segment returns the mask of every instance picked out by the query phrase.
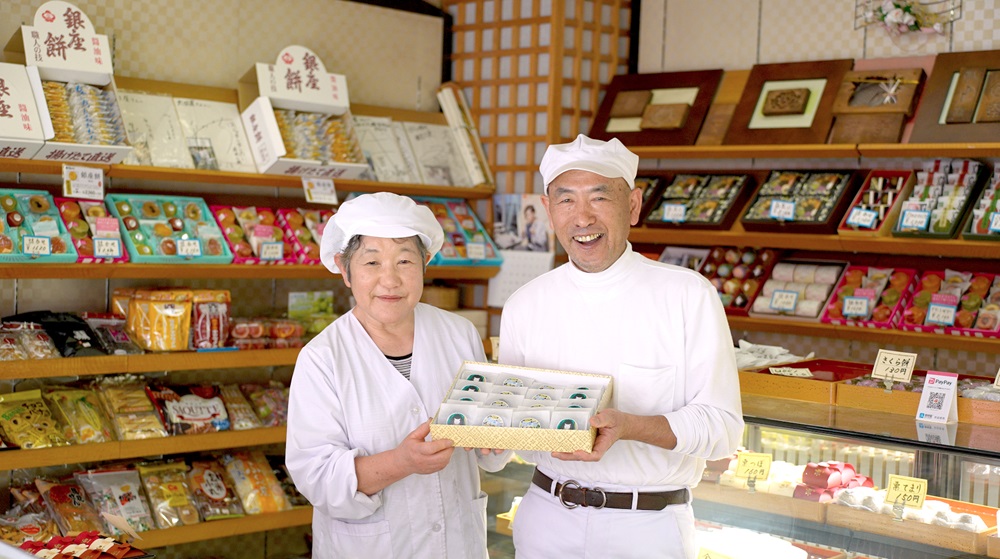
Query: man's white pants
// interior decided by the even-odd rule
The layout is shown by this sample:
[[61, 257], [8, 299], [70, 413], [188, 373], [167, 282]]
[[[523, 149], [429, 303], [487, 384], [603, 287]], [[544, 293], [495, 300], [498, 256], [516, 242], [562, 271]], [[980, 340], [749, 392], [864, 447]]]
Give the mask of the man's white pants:
[[690, 504], [669, 505], [660, 511], [648, 511], [585, 507], [567, 508], [554, 496], [532, 483], [518, 507], [513, 526], [516, 559], [546, 559], [558, 557], [577, 558], [621, 558], [694, 559], [697, 553], [693, 512]]

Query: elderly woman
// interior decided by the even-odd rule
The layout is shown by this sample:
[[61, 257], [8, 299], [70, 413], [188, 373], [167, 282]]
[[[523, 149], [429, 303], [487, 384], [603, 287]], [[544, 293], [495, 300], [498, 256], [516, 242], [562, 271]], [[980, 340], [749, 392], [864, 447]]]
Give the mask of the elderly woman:
[[464, 360], [485, 361], [482, 341], [473, 325], [457, 315], [420, 303], [426, 265], [443, 244], [443, 231], [430, 210], [405, 197], [389, 193], [366, 194], [343, 203], [323, 232], [321, 261], [334, 273], [340, 272], [357, 305], [300, 350], [291, 385], [285, 463], [297, 487], [313, 505], [313, 556], [319, 558], [486, 558], [485, 525], [486, 496], [480, 490], [477, 462], [494, 471], [502, 467], [505, 456], [457, 450], [449, 440], [427, 441], [430, 419], [449, 390], [454, 376]]

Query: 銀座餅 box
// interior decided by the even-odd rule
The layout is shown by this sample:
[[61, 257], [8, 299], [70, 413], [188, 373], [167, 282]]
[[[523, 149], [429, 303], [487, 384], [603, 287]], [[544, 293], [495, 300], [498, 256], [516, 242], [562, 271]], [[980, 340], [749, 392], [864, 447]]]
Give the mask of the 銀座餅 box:
[[530, 368], [468, 361], [463, 363], [450, 390], [445, 396], [430, 426], [432, 440], [449, 439], [458, 447], [548, 451], [555, 452], [592, 451], [597, 429], [590, 426], [589, 419], [610, 404], [613, 391], [612, 376]]

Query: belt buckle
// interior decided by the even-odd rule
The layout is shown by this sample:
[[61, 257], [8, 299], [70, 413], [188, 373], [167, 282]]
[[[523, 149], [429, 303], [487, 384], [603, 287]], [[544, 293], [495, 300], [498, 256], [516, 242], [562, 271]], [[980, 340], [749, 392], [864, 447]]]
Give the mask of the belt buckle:
[[576, 480], [568, 480], [560, 486], [557, 496], [561, 504], [568, 509], [573, 509], [579, 507], [580, 504], [567, 502], [564, 497], [563, 493], [567, 487], [573, 487], [583, 491], [583, 506], [587, 507], [587, 500], [586, 496], [588, 491], [599, 492], [602, 498], [602, 500], [600, 504], [593, 506], [597, 509], [603, 509], [607, 503], [607, 496], [605, 492], [602, 488], [596, 487], [592, 489], [583, 488]]
[[[602, 501], [600, 505], [595, 505], [594, 508], [598, 509], [602, 509], [606, 506], [607, 502], [607, 496], [605, 492], [602, 488], [598, 487], [594, 487], [591, 491], [598, 492], [602, 495]], [[586, 498], [586, 493], [585, 496]]]

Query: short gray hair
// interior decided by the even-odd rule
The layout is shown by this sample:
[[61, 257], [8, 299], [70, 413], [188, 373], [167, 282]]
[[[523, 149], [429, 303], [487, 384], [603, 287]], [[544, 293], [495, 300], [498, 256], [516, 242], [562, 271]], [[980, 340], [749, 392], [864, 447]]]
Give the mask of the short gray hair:
[[[361, 246], [362, 235], [353, 235], [341, 253], [343, 274], [347, 281], [351, 281], [351, 274], [350, 269], [352, 257]], [[428, 251], [419, 236], [415, 236], [393, 239], [400, 243], [412, 239], [415, 243], [421, 258], [422, 271], [426, 274], [426, 266]]]

